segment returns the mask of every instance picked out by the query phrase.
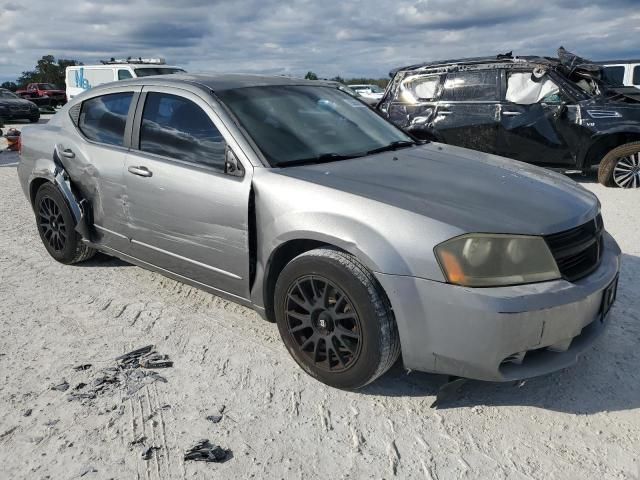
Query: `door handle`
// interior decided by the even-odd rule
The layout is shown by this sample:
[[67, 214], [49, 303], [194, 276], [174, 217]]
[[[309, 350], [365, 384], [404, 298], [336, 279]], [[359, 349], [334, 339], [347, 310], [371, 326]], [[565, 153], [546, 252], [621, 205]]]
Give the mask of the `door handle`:
[[502, 111], [502, 115], [507, 116], [514, 116], [521, 115], [521, 112], [513, 111]]
[[128, 168], [128, 172], [132, 174], [144, 177], [150, 177], [152, 176], [152, 172], [146, 167], [142, 166], [129, 166]]
[[64, 157], [69, 158], [73, 158], [75, 157], [75, 153], [70, 149], [63, 149], [61, 153]]

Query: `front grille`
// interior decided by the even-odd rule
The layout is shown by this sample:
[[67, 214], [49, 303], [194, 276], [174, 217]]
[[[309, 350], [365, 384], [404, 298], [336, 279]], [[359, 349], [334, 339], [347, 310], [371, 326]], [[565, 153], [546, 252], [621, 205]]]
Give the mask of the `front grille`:
[[603, 221], [599, 213], [596, 218], [580, 226], [559, 233], [548, 235], [544, 237], [550, 249], [562, 276], [569, 281], [575, 281], [587, 275], [596, 269], [599, 264], [602, 251], [602, 243]]

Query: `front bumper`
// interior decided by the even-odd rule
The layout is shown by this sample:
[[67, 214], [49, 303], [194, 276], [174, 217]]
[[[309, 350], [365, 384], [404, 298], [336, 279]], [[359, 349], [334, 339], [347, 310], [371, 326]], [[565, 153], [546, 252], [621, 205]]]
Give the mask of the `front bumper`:
[[507, 381], [543, 375], [574, 364], [582, 352], [589, 347], [604, 330], [608, 322], [602, 313], [603, 293], [617, 278], [620, 262], [620, 250], [614, 239], [605, 231], [602, 259], [598, 269], [588, 276], [573, 283], [562, 280], [510, 287], [490, 288], [467, 288], [419, 278], [375, 273], [387, 294], [393, 307], [400, 336], [404, 365], [410, 369], [439, 373], [490, 381]]

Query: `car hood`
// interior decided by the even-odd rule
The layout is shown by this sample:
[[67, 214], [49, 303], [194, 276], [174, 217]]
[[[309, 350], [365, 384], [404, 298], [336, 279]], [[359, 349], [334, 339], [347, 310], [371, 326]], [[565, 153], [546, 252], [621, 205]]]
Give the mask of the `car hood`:
[[449, 145], [431, 143], [426, 145], [338, 162], [285, 168], [276, 171], [281, 174], [394, 206], [456, 227], [463, 232], [474, 232], [540, 235], [559, 232], [574, 227], [594, 218], [599, 208], [598, 198], [577, 183], [562, 175], [517, 161]]

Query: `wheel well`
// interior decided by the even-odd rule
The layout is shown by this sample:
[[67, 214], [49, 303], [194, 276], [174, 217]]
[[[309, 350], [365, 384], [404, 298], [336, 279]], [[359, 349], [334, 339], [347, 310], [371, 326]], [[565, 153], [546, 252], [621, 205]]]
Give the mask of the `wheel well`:
[[29, 187], [30, 203], [31, 201], [32, 207], [33, 206], [37, 192], [43, 184], [44, 184], [49, 182], [50, 181], [44, 178], [35, 178], [31, 183]]
[[298, 239], [286, 242], [277, 248], [272, 254], [267, 264], [264, 285], [264, 298], [265, 312], [267, 319], [271, 322], [275, 322], [275, 314], [273, 300], [277, 280], [284, 267], [293, 259], [299, 255], [306, 252], [317, 248], [330, 246], [337, 248], [333, 245], [318, 241], [305, 239]]
[[583, 165], [585, 169], [595, 165], [599, 164], [602, 159], [609, 151], [618, 146], [631, 142], [640, 141], [640, 133], [617, 133], [613, 134], [607, 135], [597, 140], [589, 149], [585, 157], [585, 160]]

